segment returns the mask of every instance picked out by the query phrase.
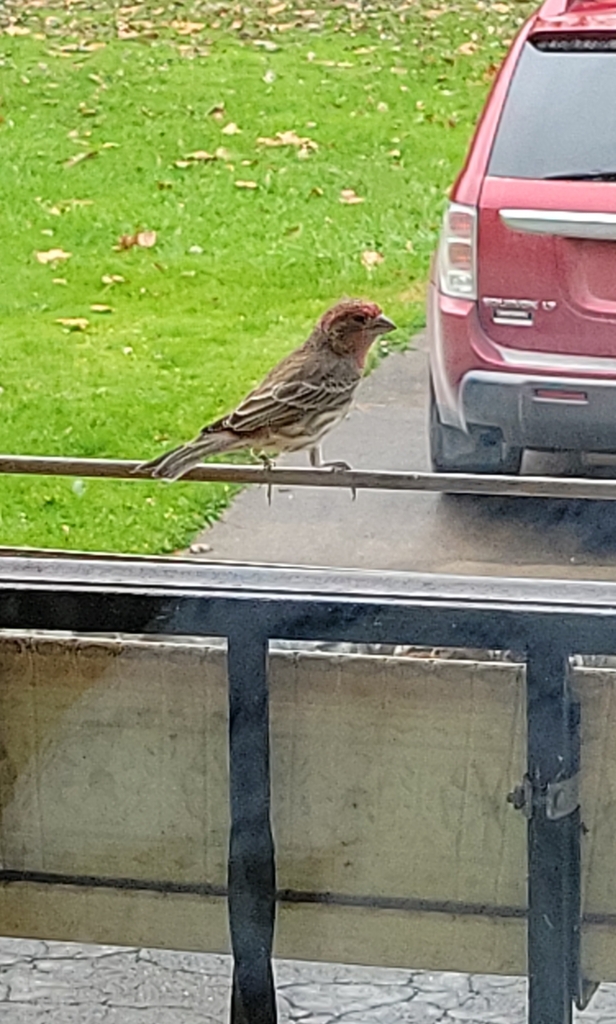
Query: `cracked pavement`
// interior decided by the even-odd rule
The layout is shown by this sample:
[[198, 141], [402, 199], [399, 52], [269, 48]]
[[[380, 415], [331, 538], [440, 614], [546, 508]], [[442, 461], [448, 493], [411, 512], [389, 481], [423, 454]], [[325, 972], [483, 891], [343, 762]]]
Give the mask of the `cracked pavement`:
[[[218, 955], [0, 938], [0, 1021], [4, 1024], [227, 1024], [231, 970], [230, 957]], [[278, 961], [276, 971], [280, 1024], [446, 1024], [524, 1024], [526, 981], [519, 978]], [[575, 1017], [581, 1024], [612, 1024], [616, 1017], [616, 984], [602, 985], [588, 1009]]]

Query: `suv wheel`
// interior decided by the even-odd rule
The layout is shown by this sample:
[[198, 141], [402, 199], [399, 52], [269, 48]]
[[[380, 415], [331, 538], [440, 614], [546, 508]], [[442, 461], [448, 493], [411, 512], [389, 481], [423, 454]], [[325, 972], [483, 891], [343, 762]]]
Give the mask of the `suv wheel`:
[[520, 471], [523, 449], [506, 444], [499, 429], [469, 424], [469, 432], [465, 433], [453, 427], [441, 423], [432, 385], [430, 387], [429, 440], [430, 459], [433, 472], [450, 473], [479, 473], [516, 475]]

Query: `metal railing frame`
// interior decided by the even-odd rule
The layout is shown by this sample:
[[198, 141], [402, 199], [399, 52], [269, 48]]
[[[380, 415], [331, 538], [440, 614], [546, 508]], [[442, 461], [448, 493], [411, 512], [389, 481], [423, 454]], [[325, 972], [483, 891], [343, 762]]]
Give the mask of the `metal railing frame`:
[[[234, 967], [230, 1024], [275, 1024], [277, 1017], [271, 959], [277, 901], [334, 903], [412, 910], [528, 918], [528, 1024], [571, 1024], [573, 1004], [585, 1006], [596, 986], [583, 980], [580, 965], [580, 811], [577, 795], [580, 753], [580, 714], [568, 680], [571, 655], [616, 653], [616, 584], [460, 577], [272, 567], [130, 557], [14, 556], [5, 552], [0, 559], [0, 628], [156, 635], [225, 636], [228, 642], [229, 732], [231, 824], [227, 890], [201, 883], [58, 875], [1, 869], [0, 884], [29, 880], [56, 885], [105, 886], [227, 896]], [[508, 649], [525, 652], [527, 699], [527, 774], [506, 798], [528, 818], [528, 906], [491, 908], [448, 901], [412, 900], [395, 895], [377, 898], [276, 890], [274, 841], [270, 821], [269, 735], [267, 654], [270, 639]], [[275, 468], [209, 464], [187, 473], [186, 480], [360, 489], [441, 491], [472, 494], [590, 500], [616, 500], [616, 480]], [[1, 455], [0, 473], [92, 477], [138, 481], [149, 477], [136, 462]]]
[[[0, 561], [0, 628], [156, 635], [227, 636], [228, 642], [229, 729], [231, 826], [227, 896], [234, 966], [231, 1024], [275, 1024], [277, 1018], [271, 959], [277, 901], [340, 903], [425, 911], [528, 917], [528, 1024], [571, 1024], [573, 1003], [583, 1006], [592, 990], [580, 975], [580, 812], [577, 796], [580, 734], [579, 709], [569, 684], [569, 660], [573, 654], [609, 654], [616, 651], [616, 584], [494, 579], [235, 565], [171, 560], [164, 562], [3, 557]], [[406, 899], [394, 893], [387, 898], [338, 896], [334, 893], [277, 892], [270, 805], [267, 651], [271, 639], [511, 649], [525, 653], [527, 697], [527, 775], [511, 794], [501, 794], [528, 816], [528, 907], [489, 907]], [[211, 885], [87, 877], [13, 871], [8, 865], [0, 873], [0, 882], [9, 885], [15, 881], [213, 893]]]
[[[195, 482], [222, 482], [238, 484], [259, 484], [271, 488], [277, 486], [341, 488], [355, 491], [364, 489], [375, 490], [437, 492], [499, 496], [597, 500], [616, 500], [616, 479], [546, 476], [508, 476], [504, 475], [360, 470], [344, 470], [265, 467], [261, 465], [207, 463], [187, 473], [181, 480]], [[138, 461], [14, 455], [0, 455], [0, 474], [68, 476], [138, 481], [151, 479], [151, 475]]]

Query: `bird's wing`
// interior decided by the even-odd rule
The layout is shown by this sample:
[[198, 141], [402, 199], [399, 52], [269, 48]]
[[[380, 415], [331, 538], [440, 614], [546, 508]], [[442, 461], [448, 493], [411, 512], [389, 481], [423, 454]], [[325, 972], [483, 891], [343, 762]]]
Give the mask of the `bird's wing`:
[[349, 402], [358, 383], [356, 379], [349, 377], [345, 379], [324, 379], [318, 382], [311, 382], [304, 380], [292, 380], [269, 384], [265, 381], [263, 385], [251, 392], [224, 421], [224, 427], [239, 433], [256, 431], [269, 428], [277, 429], [293, 423], [303, 416], [316, 412], [334, 411], [345, 406]]

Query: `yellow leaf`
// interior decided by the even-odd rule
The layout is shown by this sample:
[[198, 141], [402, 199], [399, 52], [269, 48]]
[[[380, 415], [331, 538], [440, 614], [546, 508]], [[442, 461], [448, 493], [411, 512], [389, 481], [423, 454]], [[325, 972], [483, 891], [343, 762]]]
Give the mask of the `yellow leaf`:
[[205, 23], [201, 22], [181, 21], [177, 20], [171, 22], [171, 27], [176, 30], [179, 35], [187, 35], [196, 34], [202, 31], [205, 26]]
[[463, 55], [471, 56], [477, 51], [479, 47], [476, 43], [472, 41], [468, 41], [460, 45], [457, 52]]
[[229, 122], [222, 130], [222, 134], [229, 136], [240, 134], [241, 130], [235, 122]]
[[343, 204], [352, 205], [360, 204], [364, 202], [365, 198], [357, 195], [353, 189], [342, 189], [338, 200]]
[[55, 322], [72, 331], [85, 331], [89, 325], [87, 318], [81, 317], [75, 317], [73, 318], [57, 318]]
[[257, 144], [269, 147], [278, 147], [293, 146], [305, 151], [307, 156], [309, 151], [316, 151], [319, 145], [313, 140], [308, 137], [299, 136], [294, 130], [278, 132], [275, 137], [258, 137]]
[[90, 310], [95, 313], [104, 314], [112, 313], [114, 308], [104, 304], [93, 304], [90, 306]]
[[157, 239], [157, 232], [149, 230], [151, 231], [142, 231], [137, 233], [136, 238], [136, 243], [139, 247], [148, 248], [155, 246]]
[[71, 168], [80, 163], [84, 161], [92, 158], [98, 155], [96, 151], [90, 151], [88, 152], [81, 152], [68, 159], [65, 163], [64, 166], [68, 168]]
[[258, 184], [256, 182], [252, 181], [236, 180], [234, 183], [237, 188], [245, 189], [249, 189], [253, 190], [258, 188]]
[[361, 255], [361, 263], [368, 271], [372, 271], [375, 267], [384, 261], [383, 255], [377, 251], [371, 250], [364, 250]]
[[67, 252], [60, 248], [55, 248], [45, 251], [36, 251], [36, 258], [40, 264], [47, 264], [62, 260], [70, 259], [73, 253]]

